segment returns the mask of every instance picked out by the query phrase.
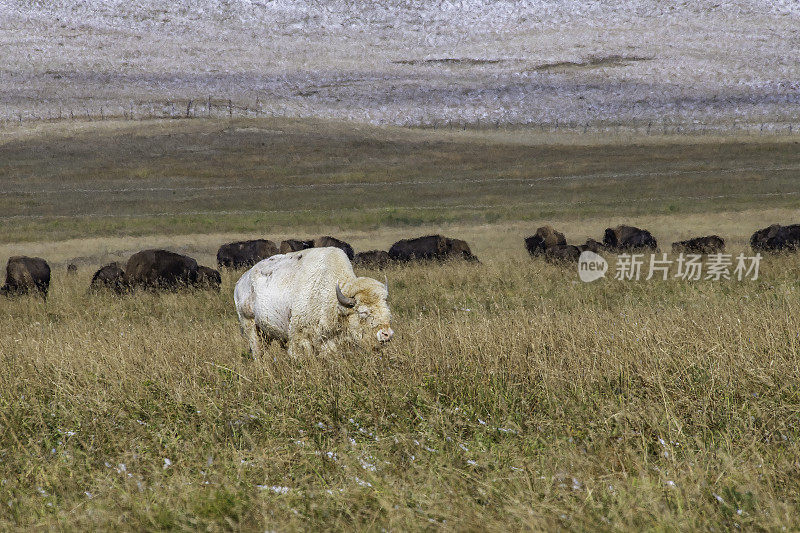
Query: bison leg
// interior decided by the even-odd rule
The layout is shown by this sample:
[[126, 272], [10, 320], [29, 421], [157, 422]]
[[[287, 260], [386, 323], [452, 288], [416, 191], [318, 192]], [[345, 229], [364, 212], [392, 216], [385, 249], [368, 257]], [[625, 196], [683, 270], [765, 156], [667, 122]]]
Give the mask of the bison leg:
[[288, 342], [288, 353], [291, 358], [306, 358], [314, 354], [314, 346], [310, 339], [304, 336], [295, 336]]
[[261, 354], [261, 337], [260, 335], [254, 319], [241, 319], [240, 323], [243, 336], [248, 340], [251, 358], [259, 358]]
[[340, 340], [334, 339], [327, 339], [322, 343], [320, 351], [321, 355], [326, 358], [331, 358], [337, 355], [341, 352], [342, 344]]

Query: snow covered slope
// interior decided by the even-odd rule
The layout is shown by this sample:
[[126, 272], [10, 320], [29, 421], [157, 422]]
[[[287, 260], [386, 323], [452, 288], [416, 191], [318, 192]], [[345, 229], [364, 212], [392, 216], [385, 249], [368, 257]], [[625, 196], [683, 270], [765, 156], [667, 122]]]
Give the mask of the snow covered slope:
[[800, 118], [800, 0], [734, 0], [677, 2], [654, 0], [614, 2], [591, 0], [247, 0], [166, 2], [151, 0], [0, 0], [0, 118], [97, 109], [117, 114], [129, 108], [212, 97], [256, 106], [266, 113], [332, 117], [388, 124], [413, 125], [447, 122], [516, 123], [673, 121], [682, 123], [785, 122]]

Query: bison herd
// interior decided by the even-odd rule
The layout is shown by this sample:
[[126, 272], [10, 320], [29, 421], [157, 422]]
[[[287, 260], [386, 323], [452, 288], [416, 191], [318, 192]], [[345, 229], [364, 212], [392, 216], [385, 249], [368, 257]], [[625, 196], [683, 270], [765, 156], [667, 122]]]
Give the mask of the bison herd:
[[[539, 227], [535, 234], [525, 239], [525, 247], [532, 257], [542, 257], [549, 262], [576, 262], [583, 251], [621, 253], [639, 251], [649, 251], [654, 252], [658, 250], [658, 243], [649, 231], [628, 225], [621, 225], [605, 230], [602, 243], [590, 238], [583, 245], [567, 245], [564, 235], [550, 226]], [[750, 237], [750, 244], [753, 252], [771, 252], [796, 251], [800, 246], [800, 224], [786, 225], [775, 224], [757, 231]], [[722, 253], [725, 249], [724, 239], [716, 235], [710, 235], [672, 243], [672, 253], [703, 254], [713, 254]]]
[[[354, 265], [371, 268], [383, 268], [392, 262], [403, 262], [419, 260], [444, 260], [455, 258], [477, 261], [466, 241], [435, 235], [411, 239], [404, 239], [394, 244], [389, 251], [377, 250], [355, 253], [351, 245], [329, 235], [310, 240], [286, 239], [278, 245], [271, 240], [259, 239], [222, 244], [217, 253], [217, 268], [243, 269], [251, 267], [260, 261], [278, 254], [284, 254], [311, 248], [335, 247], [341, 249]], [[174, 290], [186, 288], [220, 290], [221, 276], [218, 270], [198, 264], [196, 260], [188, 256], [161, 249], [148, 249], [133, 254], [125, 265], [113, 262], [103, 266], [95, 272], [90, 283], [90, 291], [110, 291], [120, 294], [142, 289], [153, 290]], [[2, 295], [19, 295], [29, 293], [37, 293], [46, 299], [50, 284], [50, 267], [44, 259], [20, 256], [10, 257], [7, 266], [6, 284], [0, 289]], [[66, 268], [70, 275], [78, 270], [73, 263]]]
[[[328, 235], [309, 240], [289, 239], [277, 243], [264, 239], [224, 243], [217, 252], [217, 268], [243, 269], [251, 267], [260, 261], [273, 256], [312, 248], [333, 247], [341, 249], [355, 266], [380, 269], [390, 264], [415, 261], [441, 261], [456, 259], [477, 262], [467, 242], [438, 234], [396, 241], [388, 250], [372, 250], [356, 253], [350, 244]], [[122, 294], [139, 289], [158, 290], [175, 290], [179, 288], [189, 288], [219, 290], [221, 279], [220, 271], [199, 264], [193, 258], [166, 250], [148, 249], [133, 254], [124, 266], [116, 262], [105, 265], [95, 272], [90, 283], [90, 290], [108, 290]], [[555, 263], [576, 262], [583, 251], [618, 253], [636, 251], [658, 251], [657, 241], [649, 231], [628, 225], [606, 228], [601, 242], [590, 238], [583, 244], [567, 244], [564, 234], [549, 226], [539, 227], [535, 234], [524, 240], [525, 247], [531, 256]], [[0, 295], [10, 296], [36, 292], [46, 299], [50, 284], [51, 270], [46, 260], [37, 257], [15, 256], [8, 259], [5, 284], [0, 289]], [[751, 248], [757, 252], [796, 251], [800, 246], [800, 224], [786, 225], [775, 224], [755, 232], [750, 239]], [[672, 243], [672, 251], [676, 253], [711, 254], [725, 251], [724, 240], [716, 234]], [[67, 273], [73, 273], [78, 269], [70, 263]]]
[[[649, 231], [628, 225], [621, 225], [605, 230], [602, 243], [590, 238], [583, 245], [573, 245], [567, 244], [564, 235], [551, 227], [545, 226], [538, 228], [535, 234], [525, 239], [525, 246], [530, 255], [534, 257], [542, 257], [549, 262], [577, 262], [580, 255], [583, 251], [621, 253], [637, 251], [649, 251], [654, 252], [658, 250], [658, 243]], [[672, 252], [677, 253], [706, 254], [721, 253], [724, 249], [724, 240], [717, 235], [699, 237], [683, 241], [672, 243]], [[761, 231], [753, 235], [751, 242], [754, 250], [758, 250], [754, 240]]]

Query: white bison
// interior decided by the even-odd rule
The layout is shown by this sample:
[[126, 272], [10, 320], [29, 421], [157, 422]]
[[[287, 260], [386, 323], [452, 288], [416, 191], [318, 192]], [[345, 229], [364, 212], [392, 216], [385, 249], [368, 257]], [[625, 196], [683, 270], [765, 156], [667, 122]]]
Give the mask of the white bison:
[[261, 261], [241, 276], [235, 287], [234, 300], [242, 331], [249, 342], [251, 355], [256, 358], [261, 354], [262, 344], [275, 340], [287, 347], [290, 355], [334, 352], [344, 344], [351, 344], [363, 347], [376, 347], [390, 340], [394, 333], [390, 325], [391, 315], [386, 301], [388, 294], [387, 285], [371, 278], [356, 277], [349, 259], [342, 250], [332, 247], [323, 247], [276, 255]]

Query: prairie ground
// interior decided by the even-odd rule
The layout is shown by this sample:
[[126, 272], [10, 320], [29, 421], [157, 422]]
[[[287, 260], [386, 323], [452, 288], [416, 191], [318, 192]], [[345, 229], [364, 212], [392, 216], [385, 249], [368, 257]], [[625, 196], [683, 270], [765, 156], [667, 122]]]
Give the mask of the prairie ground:
[[452, 2], [393, 0], [298, 0], [273, 2], [194, 0], [191, 6], [152, 0], [63, 0], [57, 3], [5, 0], [0, 15], [0, 95], [0, 123], [59, 117], [228, 115], [230, 100], [235, 113], [332, 118], [386, 125], [418, 126], [438, 123], [555, 125], [595, 129], [611, 123], [624, 129], [651, 123], [734, 132], [748, 126], [785, 131], [796, 126], [800, 103], [795, 82], [800, 72], [796, 56], [800, 11], [795, 0], [732, 0], [665, 4], [659, 0], [646, 0], [586, 3], [567, 0], [472, 0]]
[[[663, 139], [644, 145], [621, 139], [541, 139], [503, 132], [463, 133], [345, 128], [339, 124], [265, 121], [245, 124], [189, 121], [120, 126], [109, 123], [79, 131], [17, 132], [0, 142], [3, 213], [0, 260], [17, 251], [47, 258], [56, 268], [48, 302], [30, 296], [0, 303], [0, 529], [415, 530], [599, 529], [603, 530], [794, 529], [800, 518], [800, 303], [800, 260], [794, 255], [765, 257], [758, 281], [579, 281], [575, 270], [530, 260], [521, 241], [545, 221], [563, 230], [570, 241], [601, 237], [605, 226], [626, 221], [649, 228], [667, 251], [671, 240], [715, 232], [728, 239], [730, 254], [746, 250], [751, 232], [772, 222], [796, 222], [798, 153], [792, 139]], [[345, 352], [335, 359], [292, 360], [276, 345], [259, 361], [246, 358], [231, 299], [236, 272], [224, 272], [222, 291], [117, 296], [87, 293], [88, 280], [97, 266], [148, 246], [164, 246], [190, 253], [208, 265], [218, 244], [235, 237], [341, 235], [360, 249], [388, 246], [395, 239], [435, 231], [467, 239], [482, 262], [393, 266], [387, 269], [396, 338], [380, 353]], [[78, 262], [78, 274], [66, 275], [67, 262]], [[381, 279], [384, 272], [358, 271]]]
[[[592, 224], [592, 235], [624, 217], [674, 216], [676, 221], [691, 215], [799, 208], [797, 178], [800, 167], [799, 136], [722, 138], [709, 136], [623, 137], [544, 135], [526, 130], [496, 130], [464, 132], [379, 128], [326, 121], [272, 120], [110, 122], [44, 125], [0, 135], [0, 242], [59, 241], [92, 237], [209, 234], [223, 233], [273, 235], [342, 231], [368, 235], [393, 227], [411, 231], [420, 226], [507, 224], [523, 221], [535, 229], [537, 223], [559, 221]], [[738, 217], [737, 235], [749, 235], [762, 221]], [[697, 228], [684, 225], [681, 231], [692, 232]]]

